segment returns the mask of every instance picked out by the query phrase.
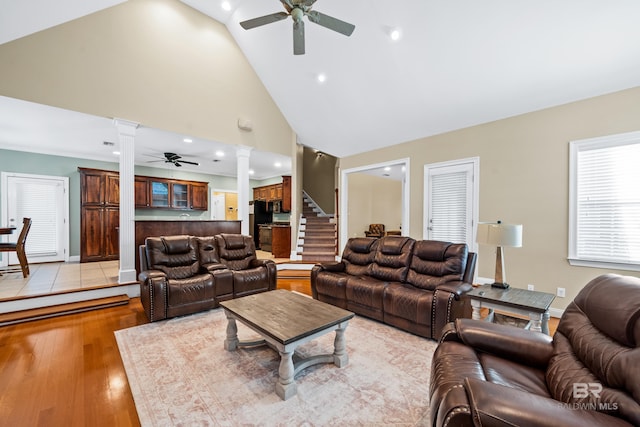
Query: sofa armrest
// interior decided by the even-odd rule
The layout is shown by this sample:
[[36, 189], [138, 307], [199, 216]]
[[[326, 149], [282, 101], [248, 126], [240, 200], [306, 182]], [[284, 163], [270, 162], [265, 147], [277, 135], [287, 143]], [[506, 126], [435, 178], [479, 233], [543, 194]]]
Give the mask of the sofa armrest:
[[455, 298], [458, 299], [465, 293], [473, 289], [472, 285], [463, 281], [452, 281], [441, 284], [436, 286], [436, 290], [439, 290], [449, 292], [455, 295]]
[[623, 420], [594, 410], [575, 408], [572, 404], [568, 404], [546, 397], [502, 385], [476, 379], [466, 378], [465, 385], [473, 419], [484, 427], [512, 425], [538, 427], [554, 427], [607, 426], [632, 426]]
[[221, 263], [209, 263], [207, 264], [203, 264], [202, 267], [205, 271], [211, 273], [215, 271], [227, 269], [227, 266]]
[[150, 280], [151, 279], [166, 279], [166, 276], [167, 277], [165, 273], [159, 270], [143, 270], [138, 276], [139, 281], [142, 282], [146, 282]]
[[266, 267], [272, 264], [275, 265], [275, 261], [268, 259], [252, 259], [249, 264], [249, 268], [255, 268], [264, 266]]
[[[507, 325], [495, 324], [481, 320], [465, 319], [456, 319], [454, 323], [455, 334], [459, 340], [465, 344], [478, 350], [511, 360], [515, 360], [533, 366], [542, 367], [546, 366], [553, 353], [552, 338], [545, 334], [522, 329]], [[446, 330], [443, 334], [448, 340], [452, 340], [452, 330]]]
[[328, 262], [316, 264], [313, 268], [314, 268], [320, 271], [339, 272], [344, 272], [346, 267], [344, 262], [340, 261], [335, 261], [337, 262]]

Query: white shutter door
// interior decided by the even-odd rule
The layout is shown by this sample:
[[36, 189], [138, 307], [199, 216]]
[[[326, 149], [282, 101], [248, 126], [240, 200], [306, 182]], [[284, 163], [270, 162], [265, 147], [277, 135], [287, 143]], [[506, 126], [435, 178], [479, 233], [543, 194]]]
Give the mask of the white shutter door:
[[431, 240], [449, 241], [455, 243], [466, 243], [473, 248], [473, 223], [472, 219], [473, 211], [473, 164], [466, 163], [459, 165], [428, 168], [426, 176], [427, 183], [426, 187], [427, 213], [426, 223], [427, 227], [427, 238]]

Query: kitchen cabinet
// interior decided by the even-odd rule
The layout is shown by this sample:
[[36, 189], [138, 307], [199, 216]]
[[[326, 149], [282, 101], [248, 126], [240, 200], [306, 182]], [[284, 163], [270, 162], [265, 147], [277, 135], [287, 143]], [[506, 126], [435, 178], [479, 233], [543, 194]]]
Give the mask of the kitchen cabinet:
[[282, 191], [282, 205], [281, 207], [282, 211], [287, 213], [291, 211], [292, 182], [291, 176], [283, 176]]
[[81, 245], [80, 262], [114, 260], [119, 258], [119, 176], [117, 172], [83, 168], [78, 168], [80, 175], [81, 201]]
[[291, 227], [283, 225], [274, 225], [271, 229], [271, 249], [272, 253], [275, 258], [290, 258], [291, 244]]
[[149, 177], [136, 176], [135, 198], [136, 202], [136, 208], [154, 208], [184, 210], [208, 210], [208, 183], [196, 181], [188, 181]]
[[283, 182], [278, 184], [274, 184], [265, 186], [257, 187], [253, 188], [253, 199], [268, 202], [281, 201], [281, 212], [291, 212], [291, 203], [292, 185], [291, 176], [282, 176]]

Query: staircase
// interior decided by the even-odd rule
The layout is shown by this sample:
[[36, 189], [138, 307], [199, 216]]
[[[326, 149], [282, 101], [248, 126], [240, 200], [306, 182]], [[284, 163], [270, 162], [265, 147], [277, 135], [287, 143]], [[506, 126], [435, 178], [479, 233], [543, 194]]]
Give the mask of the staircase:
[[335, 261], [336, 257], [336, 225], [333, 217], [323, 214], [320, 208], [304, 193], [303, 200], [303, 210], [301, 219], [297, 253], [300, 260], [305, 261], [317, 262], [326, 261]]

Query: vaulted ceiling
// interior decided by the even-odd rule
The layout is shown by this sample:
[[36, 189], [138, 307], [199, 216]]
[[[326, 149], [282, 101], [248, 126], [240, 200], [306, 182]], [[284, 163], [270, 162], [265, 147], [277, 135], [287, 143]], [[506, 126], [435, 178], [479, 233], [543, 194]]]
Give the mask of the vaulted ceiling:
[[[306, 55], [293, 55], [292, 20], [288, 19], [245, 31], [238, 22], [285, 10], [279, 0], [228, 0], [228, 10], [222, 9], [223, 0], [179, 0], [225, 24], [302, 143], [338, 157], [353, 155], [374, 149], [624, 89], [640, 86], [640, 1], [562, 0], [515, 1], [511, 0], [469, 0], [447, 1], [425, 0], [319, 0], [312, 6], [315, 10], [354, 24], [355, 32], [347, 37], [304, 19], [306, 34]], [[63, 0], [53, 3], [47, 0], [0, 0], [0, 44], [37, 31], [122, 2], [113, 0]], [[398, 40], [390, 38], [392, 30], [398, 30]], [[318, 80], [319, 74], [325, 76], [323, 83]]]

